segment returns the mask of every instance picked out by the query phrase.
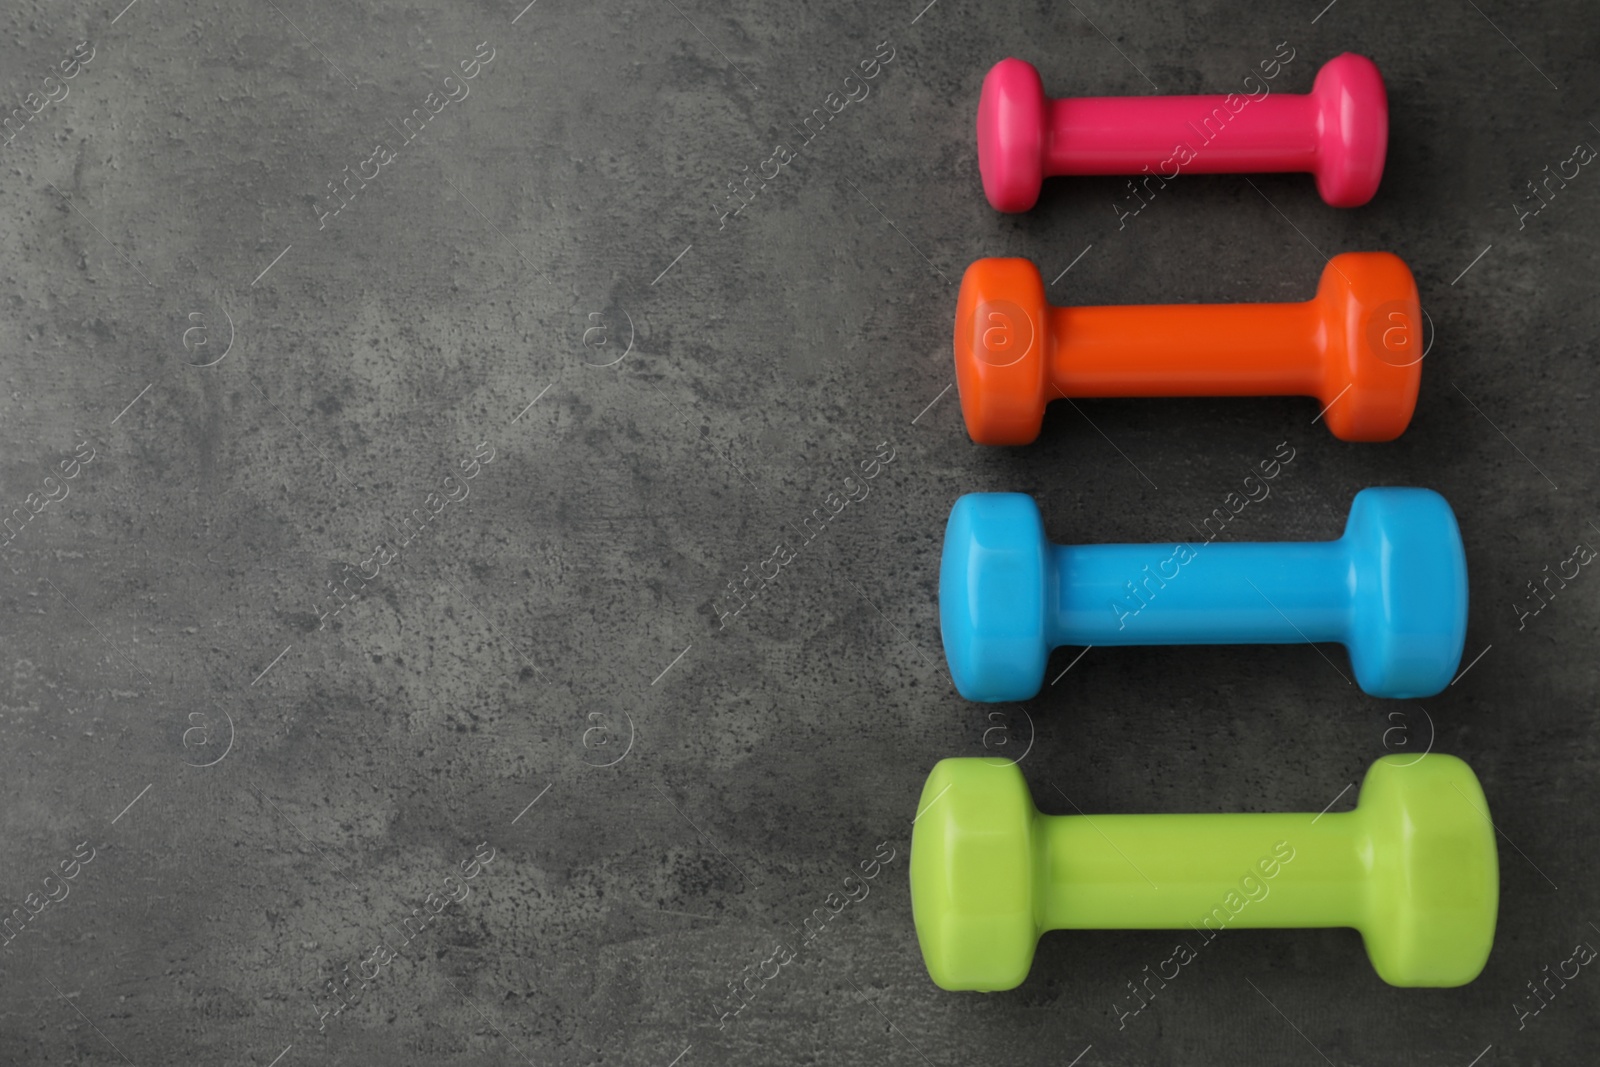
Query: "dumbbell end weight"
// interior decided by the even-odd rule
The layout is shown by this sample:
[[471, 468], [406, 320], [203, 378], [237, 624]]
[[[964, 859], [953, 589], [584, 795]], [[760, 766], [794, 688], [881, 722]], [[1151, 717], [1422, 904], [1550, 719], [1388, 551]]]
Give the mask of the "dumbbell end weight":
[[981, 93], [977, 121], [980, 174], [987, 199], [999, 211], [1013, 213], [1028, 211], [1037, 203], [1043, 177], [1050, 102], [1046, 97], [1038, 71], [1033, 65], [1017, 58], [1006, 58], [994, 66], [985, 77]]
[[1195, 929], [1353, 926], [1360, 931], [1380, 978], [1396, 986], [1447, 987], [1465, 984], [1480, 974], [1491, 949], [1498, 907], [1498, 862], [1488, 806], [1472, 769], [1454, 756], [1384, 756], [1369, 769], [1355, 811], [1311, 814], [1043, 816], [1037, 811], [1020, 770], [1009, 761], [990, 758], [943, 759], [930, 773], [914, 819], [910, 871], [914, 921], [925, 962], [935, 983], [945, 989], [990, 991], [1014, 988], [1027, 977], [1039, 935], [1049, 929]]
[[980, 170], [987, 199], [1000, 212], [1025, 212], [1036, 204], [1043, 178], [1050, 175], [1151, 173], [1166, 181], [1181, 173], [1313, 171], [1320, 195], [1332, 207], [1354, 207], [1367, 203], [1376, 192], [1385, 163], [1388, 129], [1386, 90], [1376, 66], [1367, 58], [1346, 52], [1320, 68], [1311, 94], [1188, 96], [1048, 98], [1037, 70], [1025, 61], [1008, 57], [990, 70], [984, 81], [976, 120]]
[[1320, 388], [1317, 394], [1328, 430], [1341, 440], [1356, 442], [1384, 442], [1394, 440], [1410, 425], [1419, 392], [1425, 340], [1416, 280], [1403, 260], [1389, 252], [1347, 252], [1334, 256], [1323, 269], [1314, 303], [1322, 339]]
[[1319, 70], [1310, 97], [1317, 114], [1317, 152], [1314, 173], [1319, 194], [1329, 206], [1344, 208], [1360, 207], [1370, 201], [1378, 189], [1385, 165], [1388, 133], [1387, 94], [1380, 72], [1370, 59], [1350, 52], [1333, 58]]
[[939, 761], [928, 777], [915, 814], [909, 868], [914, 925], [927, 969], [935, 984], [947, 990], [995, 991], [1016, 988], [1028, 975], [1041, 929], [1034, 898], [1036, 852], [1033, 833], [1039, 816], [1021, 771], [1008, 761], [995, 758], [951, 758]]
[[965, 424], [973, 442], [985, 445], [1023, 445], [1038, 438], [1047, 401], [1061, 394], [1050, 388], [1051, 330], [1054, 310], [1048, 301], [1041, 273], [1030, 260], [1012, 257], [975, 260], [964, 273], [958, 295], [953, 344], [958, 394]]
[[1367, 835], [1371, 882], [1365, 918], [1360, 927], [1372, 965], [1384, 982], [1401, 987], [1458, 987], [1475, 979], [1488, 961], [1497, 921], [1499, 879], [1495, 832], [1481, 785], [1469, 765], [1454, 756], [1433, 753], [1422, 756], [1387, 755], [1373, 764], [1363, 782], [1355, 813]]
[[1051, 550], [1038, 507], [1029, 495], [1017, 493], [963, 494], [951, 509], [942, 552], [939, 591], [941, 632], [948, 666], [957, 689], [965, 699], [992, 702], [1030, 699], [1040, 689], [1051, 646], [1046, 596], [1052, 585]]
[[1351, 563], [1352, 602], [1345, 638], [1357, 684], [1370, 695], [1409, 700], [1436, 694], [1449, 685], [1460, 664], [1465, 640], [1468, 611], [1468, 589], [1465, 553], [1457, 521], [1447, 501], [1433, 490], [1404, 487], [1366, 488], [1355, 495], [1343, 537]]

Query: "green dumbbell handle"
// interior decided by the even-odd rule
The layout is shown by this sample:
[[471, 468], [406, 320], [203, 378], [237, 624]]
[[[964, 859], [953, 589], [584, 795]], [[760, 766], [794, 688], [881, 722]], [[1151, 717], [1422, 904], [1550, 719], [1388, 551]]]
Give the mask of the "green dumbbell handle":
[[[1166, 929], [1199, 926], [1220, 907], [1229, 927], [1276, 928], [1359, 926], [1363, 919], [1363, 888], [1369, 880], [1360, 858], [1368, 838], [1359, 811], [1324, 814], [1240, 814], [1040, 816], [1035, 825], [1035, 849], [1042, 891], [1036, 897], [1042, 929]], [[1247, 902], [1234, 913], [1224, 902], [1235, 899]]]

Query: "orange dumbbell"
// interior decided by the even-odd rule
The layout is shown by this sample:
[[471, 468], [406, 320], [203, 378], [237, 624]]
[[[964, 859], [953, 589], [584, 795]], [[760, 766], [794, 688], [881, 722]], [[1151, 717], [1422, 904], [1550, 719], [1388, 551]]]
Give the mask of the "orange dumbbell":
[[980, 444], [1011, 445], [1030, 443], [1040, 431], [1045, 404], [1056, 397], [1309, 395], [1321, 401], [1330, 431], [1345, 441], [1390, 441], [1410, 423], [1420, 383], [1421, 315], [1415, 279], [1403, 261], [1389, 252], [1343, 253], [1328, 261], [1314, 299], [1301, 303], [1058, 307], [1048, 304], [1042, 277], [1033, 263], [1021, 258], [981, 258], [967, 269], [959, 293], [954, 340], [957, 379], [965, 421], [972, 439]]

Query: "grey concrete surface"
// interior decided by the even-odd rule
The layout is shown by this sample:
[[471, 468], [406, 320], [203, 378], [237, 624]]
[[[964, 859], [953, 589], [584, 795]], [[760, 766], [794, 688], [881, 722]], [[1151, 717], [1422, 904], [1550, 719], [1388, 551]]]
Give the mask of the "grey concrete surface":
[[[412, 3], [407, 5], [36, 0], [0, 9], [0, 86], [14, 122], [0, 151], [0, 484], [9, 516], [0, 574], [0, 888], [15, 922], [0, 952], [0, 1062], [11, 1064], [1272, 1064], [1532, 1065], [1592, 1060], [1600, 979], [1583, 971], [1537, 1003], [1528, 987], [1599, 935], [1596, 656], [1599, 578], [1586, 569], [1535, 614], [1528, 584], [1600, 537], [1595, 412], [1600, 171], [1589, 165], [1536, 201], [1529, 187], [1600, 136], [1593, 8], [1567, 2], [994, 4]], [[1017, 751], [1044, 810], [1101, 812], [1338, 809], [1374, 757], [1428, 747], [1464, 756], [1481, 775], [1501, 834], [1501, 925], [1487, 971], [1456, 991], [1384, 987], [1352, 931], [1230, 932], [1135, 1015], [1126, 984], [1171, 953], [1168, 932], [1049, 934], [1023, 988], [985, 997], [936, 990], [916, 951], [906, 880], [910, 825], [923, 777], [941, 756]], [[942, 666], [935, 574], [947, 508], [967, 490], [1031, 491], [1058, 541], [1181, 539], [1283, 441], [1296, 458], [1228, 532], [1241, 540], [1335, 537], [1359, 487], [1405, 483], [1440, 489], [1460, 515], [1471, 566], [1470, 670], [1436, 699], [1385, 703], [1356, 691], [1338, 647], [1091, 650], [1032, 703], [989, 709], [959, 700]], [[1435, 332], [1414, 425], [1389, 446], [1334, 441], [1308, 399], [1107, 401], [1053, 407], [1036, 446], [986, 451], [963, 433], [948, 350], [957, 280], [976, 256], [1033, 257], [1060, 304], [1305, 299], [1333, 252], [1389, 248], [1411, 263]], [[1056, 95], [1228, 91], [1284, 43], [1295, 52], [1275, 88], [1306, 92], [1319, 63], [1347, 49], [1374, 57], [1391, 92], [1391, 157], [1381, 192], [1359, 211], [1325, 208], [1306, 175], [1186, 176], [1119, 225], [1120, 178], [1054, 181], [1032, 214], [1002, 218], [981, 197], [971, 125], [982, 74], [1004, 55], [1031, 59]], [[735, 1015], [730, 995], [864, 866], [876, 876]], [[808, 143], [799, 123], [875, 56], [875, 77]], [[735, 616], [728, 589], [777, 554], [782, 574]]]

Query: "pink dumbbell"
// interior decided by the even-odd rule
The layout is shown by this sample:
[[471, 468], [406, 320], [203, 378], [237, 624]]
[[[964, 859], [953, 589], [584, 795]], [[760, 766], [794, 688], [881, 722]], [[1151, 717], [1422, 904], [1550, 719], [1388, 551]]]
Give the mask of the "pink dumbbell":
[[1022, 212], [1035, 205], [1043, 177], [1061, 175], [1116, 175], [1149, 172], [1168, 180], [1182, 173], [1312, 172], [1324, 202], [1337, 207], [1359, 207], [1374, 196], [1385, 164], [1388, 128], [1386, 90], [1373, 61], [1347, 52], [1326, 63], [1319, 71], [1310, 94], [1119, 97], [1046, 98], [1038, 71], [1029, 63], [1011, 57], [998, 63], [985, 78], [977, 119], [980, 170], [986, 195], [996, 210]]

